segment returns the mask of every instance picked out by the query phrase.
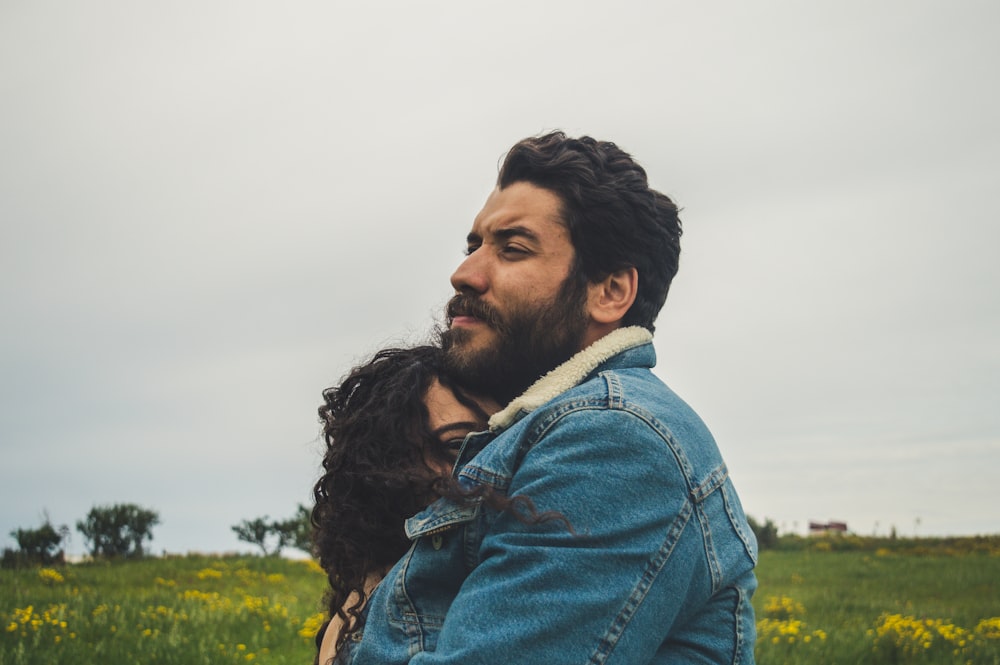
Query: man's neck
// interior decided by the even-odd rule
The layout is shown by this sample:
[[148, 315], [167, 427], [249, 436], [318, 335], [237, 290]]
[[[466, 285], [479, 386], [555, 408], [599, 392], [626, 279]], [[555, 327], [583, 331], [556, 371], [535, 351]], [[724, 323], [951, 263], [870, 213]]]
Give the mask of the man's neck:
[[489, 424], [491, 429], [508, 427], [518, 416], [519, 412], [529, 412], [576, 385], [601, 364], [610, 358], [626, 350], [651, 342], [652, 334], [647, 329], [637, 326], [619, 328], [610, 335], [602, 337], [539, 379], [520, 395], [512, 400], [499, 412], [490, 417]]
[[615, 330], [622, 327], [622, 323], [620, 320], [613, 323], [602, 324], [591, 321], [588, 326], [580, 347], [577, 352], [581, 351], [589, 347], [600, 339], [606, 336]]

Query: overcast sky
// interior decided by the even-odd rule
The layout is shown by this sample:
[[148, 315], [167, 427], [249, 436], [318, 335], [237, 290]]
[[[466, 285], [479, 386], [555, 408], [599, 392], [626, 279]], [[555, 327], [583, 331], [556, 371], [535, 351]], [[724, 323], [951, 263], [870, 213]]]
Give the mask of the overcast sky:
[[[647, 168], [653, 185], [679, 202], [685, 227], [681, 268], [656, 328], [657, 374], [695, 406], [717, 436], [748, 514], [803, 533], [810, 520], [843, 520], [857, 533], [938, 535], [1000, 533], [1000, 261], [994, 256], [1000, 244], [1000, 5], [990, 1], [622, 2], [89, 2], [0, 1], [0, 544], [14, 546], [10, 530], [41, 525], [43, 513], [72, 528], [92, 506], [129, 501], [159, 511], [152, 551], [245, 551], [229, 527], [247, 517], [291, 517], [298, 503], [309, 504], [322, 453], [316, 411], [322, 390], [382, 345], [419, 342], [439, 317], [472, 220], [492, 187], [500, 157], [516, 140], [555, 128], [617, 142]], [[70, 552], [83, 552], [82, 536], [74, 530]]]

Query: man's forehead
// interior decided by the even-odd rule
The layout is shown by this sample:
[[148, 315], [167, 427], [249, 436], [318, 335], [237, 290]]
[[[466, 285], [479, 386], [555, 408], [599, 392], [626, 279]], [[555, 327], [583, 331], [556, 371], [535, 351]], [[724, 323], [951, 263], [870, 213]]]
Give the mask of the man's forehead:
[[503, 189], [497, 188], [492, 191], [482, 209], [475, 218], [470, 236], [482, 237], [489, 234], [511, 234], [543, 236], [554, 234], [562, 236], [567, 230], [563, 217], [561, 200], [555, 193], [526, 182], [516, 182]]

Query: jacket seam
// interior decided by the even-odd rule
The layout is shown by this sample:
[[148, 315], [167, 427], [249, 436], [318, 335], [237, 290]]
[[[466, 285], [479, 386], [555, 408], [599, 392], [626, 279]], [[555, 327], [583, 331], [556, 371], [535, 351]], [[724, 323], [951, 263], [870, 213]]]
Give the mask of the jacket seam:
[[711, 579], [711, 593], [714, 594], [718, 592], [721, 585], [723, 575], [718, 557], [715, 550], [711, 526], [709, 519], [704, 510], [702, 504], [698, 503], [696, 507], [696, 511], [702, 537], [702, 544]]
[[[689, 493], [693, 499], [698, 487], [705, 486], [707, 491], [700, 493], [696, 501], [702, 500], [724, 482], [725, 478], [717, 478], [718, 469], [701, 483], [695, 479], [693, 467], [667, 427], [654, 418], [644, 409], [633, 404], [625, 398], [617, 372], [602, 372], [605, 383], [613, 382], [617, 384], [620, 399], [613, 401], [609, 386], [609, 394], [597, 396], [571, 398], [560, 403], [551, 405], [544, 411], [531, 414], [539, 419], [521, 438], [522, 442], [511, 468], [518, 469], [525, 454], [541, 441], [560, 420], [579, 411], [614, 411], [628, 414], [645, 424], [660, 438], [680, 469]], [[496, 489], [507, 488], [514, 474], [506, 475], [477, 466], [473, 459], [462, 472], [462, 476], [488, 478]], [[722, 473], [728, 475], [723, 464]]]
[[660, 573], [670, 558], [678, 542], [694, 511], [694, 505], [689, 501], [685, 501], [655, 556], [648, 561], [639, 580], [621, 609], [613, 619], [606, 634], [599, 642], [595, 650], [588, 661], [589, 665], [601, 665], [608, 660], [632, 619], [640, 608]]
[[743, 545], [746, 553], [755, 566], [758, 560], [757, 548], [754, 546], [756, 538], [752, 533], [748, 534], [742, 527], [743, 520], [738, 519], [733, 507], [731, 499], [727, 490], [731, 488], [731, 484], [728, 483], [723, 485], [721, 492], [724, 508], [728, 518]]
[[743, 633], [744, 627], [743, 623], [740, 619], [744, 614], [744, 607], [748, 599], [743, 589], [737, 586], [735, 588], [737, 595], [737, 600], [734, 617], [735, 619], [735, 637], [733, 665], [740, 665], [743, 652], [743, 644], [745, 639]]

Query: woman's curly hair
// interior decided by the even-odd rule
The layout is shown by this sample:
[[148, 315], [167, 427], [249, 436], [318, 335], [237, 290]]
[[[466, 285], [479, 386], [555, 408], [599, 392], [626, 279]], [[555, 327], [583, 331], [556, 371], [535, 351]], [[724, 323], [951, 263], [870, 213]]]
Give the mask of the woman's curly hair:
[[420, 346], [408, 349], [387, 349], [377, 352], [370, 361], [354, 368], [339, 385], [323, 391], [324, 404], [318, 410], [326, 446], [323, 462], [324, 473], [314, 486], [315, 505], [311, 516], [315, 551], [331, 585], [327, 597], [330, 616], [339, 616], [343, 623], [335, 645], [339, 651], [349, 636], [362, 628], [361, 611], [367, 598], [365, 586], [370, 576], [380, 576], [404, 554], [410, 545], [403, 528], [404, 522], [442, 492], [442, 477], [428, 466], [427, 460], [446, 459], [437, 439], [430, 433], [424, 395], [435, 379], [451, 390], [459, 401], [480, 416], [485, 427], [487, 416], [478, 404], [449, 380], [442, 367], [442, 350], [433, 346]]

